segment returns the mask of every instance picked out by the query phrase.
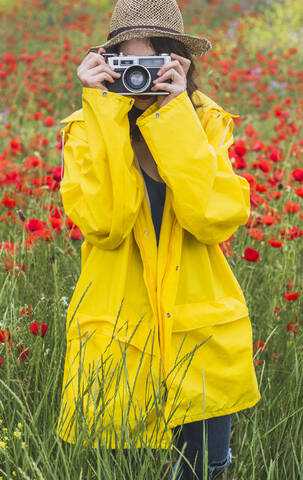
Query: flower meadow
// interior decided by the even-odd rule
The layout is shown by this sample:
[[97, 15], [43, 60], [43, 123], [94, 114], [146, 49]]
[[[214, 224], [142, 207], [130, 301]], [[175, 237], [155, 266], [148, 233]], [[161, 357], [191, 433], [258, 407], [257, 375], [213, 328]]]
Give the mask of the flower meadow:
[[[102, 43], [108, 34], [110, 17], [114, 2], [106, 1], [26, 0], [19, 2], [0, 1], [0, 253], [0, 480], [9, 479], [45, 480], [101, 478], [101, 471], [105, 480], [123, 478], [129, 466], [127, 459], [114, 460], [103, 451], [79, 444], [70, 446], [61, 440], [56, 431], [59, 410], [65, 351], [65, 323], [67, 307], [80, 274], [80, 250], [83, 237], [78, 227], [65, 215], [60, 197], [61, 155], [60, 120], [81, 107], [81, 85], [75, 73], [90, 46]], [[196, 82], [201, 90], [229, 112], [241, 116], [234, 119], [234, 143], [228, 152], [235, 171], [247, 179], [251, 188], [251, 214], [248, 222], [220, 246], [244, 292], [252, 322], [254, 360], [262, 398], [255, 407], [233, 414], [231, 441], [232, 461], [223, 478], [237, 480], [299, 480], [303, 475], [303, 248], [303, 70], [300, 30], [303, 19], [303, 6], [301, 0], [267, 1], [179, 0], [187, 33], [208, 37], [214, 46], [207, 56], [196, 59], [197, 73]], [[169, 479], [175, 452], [159, 452], [155, 455], [147, 454], [136, 475], [129, 471], [129, 479]]]

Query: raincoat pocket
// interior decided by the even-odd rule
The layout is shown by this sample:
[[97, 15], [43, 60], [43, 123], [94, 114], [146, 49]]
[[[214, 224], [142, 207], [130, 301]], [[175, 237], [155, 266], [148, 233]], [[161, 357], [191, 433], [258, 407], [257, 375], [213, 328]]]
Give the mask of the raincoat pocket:
[[[154, 391], [160, 389], [160, 374], [159, 360], [154, 350], [157, 346], [152, 329], [142, 323], [130, 326], [120, 318], [118, 323], [113, 315], [104, 315], [97, 317], [78, 315], [77, 322], [72, 322], [70, 327], [67, 331], [67, 346], [63, 385], [63, 395], [62, 410], [64, 403], [70, 412], [67, 422], [69, 422], [77, 404], [79, 405], [77, 420], [73, 419], [74, 424], [73, 428], [79, 428], [78, 432], [88, 427], [90, 438], [94, 436], [98, 430], [104, 440], [107, 434], [111, 436], [120, 431], [123, 425], [130, 429], [128, 433], [137, 432], [140, 427], [140, 420], [146, 426], [149, 422], [148, 418], [153, 409], [154, 399]], [[78, 433], [72, 430], [72, 437], [77, 437]], [[114, 438], [105, 440], [113, 445]], [[140, 417], [144, 411], [144, 418]]]
[[[168, 385], [172, 399], [176, 393], [180, 384], [186, 395], [182, 400], [183, 410], [191, 403], [191, 422], [203, 418], [203, 411], [207, 411], [207, 418], [231, 413], [255, 403], [256, 397], [256, 390], [257, 386], [252, 358], [252, 330], [247, 307], [244, 303], [233, 297], [226, 296], [217, 300], [199, 303], [176, 305], [173, 310], [172, 321], [172, 334], [170, 364], [170, 379]], [[178, 414], [170, 426], [175, 426], [180, 422], [183, 411]], [[245, 378], [245, 387], [240, 380]]]
[[214, 325], [228, 323], [248, 315], [248, 309], [246, 304], [233, 297], [226, 296], [217, 300], [198, 303], [199, 302], [175, 305], [173, 312], [173, 319], [172, 332], [184, 332]]
[[[83, 338], [87, 335], [97, 337], [102, 336], [106, 337], [108, 341], [112, 342], [114, 341], [132, 345], [133, 347], [142, 352], [148, 353], [150, 355], [157, 355], [156, 342], [152, 342], [153, 333], [151, 325], [139, 320], [137, 323], [127, 321], [120, 315], [118, 318], [115, 316], [107, 314], [101, 314], [97, 317], [81, 314], [82, 315], [76, 314], [76, 319], [74, 318], [68, 328], [67, 326], [67, 341], [71, 341], [76, 339]], [[98, 351], [103, 352], [101, 343]]]

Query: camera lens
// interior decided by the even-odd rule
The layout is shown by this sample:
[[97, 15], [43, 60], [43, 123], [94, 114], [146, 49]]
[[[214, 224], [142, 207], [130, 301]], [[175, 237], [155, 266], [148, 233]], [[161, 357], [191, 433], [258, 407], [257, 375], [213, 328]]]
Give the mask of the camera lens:
[[128, 77], [128, 81], [130, 85], [134, 88], [142, 88], [146, 80], [145, 76], [144, 76], [142, 71], [134, 70], [136, 71], [131, 72], [129, 76]]
[[150, 84], [151, 80], [151, 76], [148, 70], [144, 67], [139, 66], [135, 65], [125, 70], [123, 77], [123, 82], [126, 88], [130, 91], [135, 93], [139, 93], [146, 90]]

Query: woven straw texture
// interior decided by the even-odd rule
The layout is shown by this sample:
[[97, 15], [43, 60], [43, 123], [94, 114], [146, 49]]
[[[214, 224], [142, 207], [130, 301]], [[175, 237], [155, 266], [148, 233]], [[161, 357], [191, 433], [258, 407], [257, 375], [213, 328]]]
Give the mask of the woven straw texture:
[[148, 25], [153, 25], [172, 28], [183, 34], [184, 32], [184, 26], [182, 16], [176, 1], [156, 0], [135, 0], [119, 0], [116, 5], [113, 12], [110, 24], [110, 31], [112, 31], [125, 26]]
[[[91, 47], [88, 52], [92, 51], [96, 52], [101, 47], [106, 48], [121, 42], [135, 38], [144, 38], [152, 36], [161, 37], [165, 36], [177, 39], [185, 44], [192, 55], [205, 55], [212, 47], [210, 41], [205, 38], [189, 35], [184, 33], [184, 25], [182, 16], [176, 0], [118, 0], [113, 11], [110, 24], [110, 33], [114, 32], [119, 29], [126, 27], [131, 29], [115, 34], [115, 36], [101, 45]], [[172, 32], [161, 30], [161, 28], [167, 28], [177, 31]], [[151, 26], [154, 28], [148, 28], [143, 26]]]

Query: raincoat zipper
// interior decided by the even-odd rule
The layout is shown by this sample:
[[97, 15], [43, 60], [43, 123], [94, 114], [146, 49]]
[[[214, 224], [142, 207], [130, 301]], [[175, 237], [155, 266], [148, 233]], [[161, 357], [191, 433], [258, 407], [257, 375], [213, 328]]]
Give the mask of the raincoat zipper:
[[[156, 318], [158, 334], [158, 340], [160, 352], [161, 361], [162, 365], [162, 372], [164, 376], [164, 359], [163, 354], [161, 351], [161, 345], [159, 333], [159, 320], [157, 300], [157, 284], [156, 287], [154, 294], [153, 292]], [[144, 194], [147, 201], [150, 212], [150, 214], [152, 214], [150, 201], [148, 193], [146, 186], [140, 167], [135, 151], [133, 149], [134, 153], [134, 161], [137, 168], [140, 173], [143, 182]], [[153, 287], [153, 284], [151, 280], [150, 267], [145, 264], [146, 273], [150, 287]], [[139, 235], [138, 238], [141, 250], [145, 251], [143, 244], [139, 238]]]
[[[176, 215], [173, 222], [173, 223], [169, 240], [169, 247], [167, 260], [165, 268], [163, 277], [162, 278], [160, 290], [161, 292], [163, 289], [164, 281], [167, 275], [168, 267], [170, 262], [171, 256], [171, 241], [173, 237], [175, 228], [176, 220], [177, 222]], [[160, 307], [159, 311], [160, 309], [161, 328], [162, 338], [165, 339], [165, 335], [163, 335], [165, 328], [162, 312], [162, 306], [160, 302], [159, 301]], [[165, 342], [163, 342], [163, 370], [164, 380], [166, 377], [166, 368], [164, 360], [165, 358]], [[158, 305], [158, 301], [160, 298], [158, 300], [158, 294], [157, 295], [157, 307]], [[158, 293], [158, 289], [157, 288], [157, 293]]]

